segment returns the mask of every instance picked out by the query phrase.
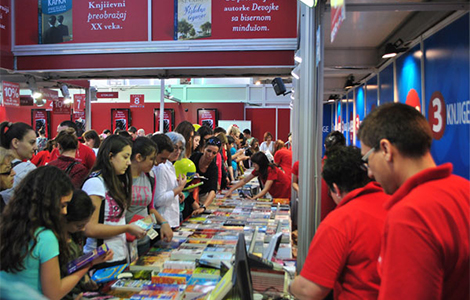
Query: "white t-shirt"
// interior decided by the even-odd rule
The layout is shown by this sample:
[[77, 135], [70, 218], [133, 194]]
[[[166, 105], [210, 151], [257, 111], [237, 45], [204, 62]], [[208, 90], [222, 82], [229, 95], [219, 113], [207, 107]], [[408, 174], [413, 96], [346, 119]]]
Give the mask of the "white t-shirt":
[[[115, 200], [110, 196], [102, 178], [100, 176], [86, 180], [82, 188], [89, 196], [97, 196], [103, 198], [103, 201], [106, 201], [104, 207], [104, 224], [116, 226], [126, 224], [125, 217], [125, 212], [119, 217], [121, 210]], [[108, 247], [114, 251], [114, 257], [110, 262], [123, 260], [128, 258], [128, 252], [125, 232], [114, 237], [102, 240], [108, 245]], [[84, 247], [84, 254], [93, 251], [97, 246], [97, 239], [93, 238], [87, 238], [86, 244]], [[95, 208], [99, 210], [100, 206]]]
[[174, 194], [173, 189], [177, 187], [178, 185], [175, 168], [171, 162], [168, 160], [164, 164], [162, 163], [152, 168], [156, 178], [156, 183], [154, 201], [154, 205], [157, 210], [168, 222], [171, 228], [180, 227], [180, 221], [179, 196]]
[[269, 151], [272, 153], [274, 152], [274, 142], [270, 141], [272, 142], [268, 146], [266, 141], [265, 141], [261, 143], [260, 147], [260, 151], [264, 152]]
[[[0, 193], [0, 194], [7, 205], [13, 195], [15, 189], [19, 184], [26, 176], [28, 173], [37, 168], [36, 167], [35, 165], [29, 161], [25, 162], [22, 162], [16, 165], [13, 169], [15, 172], [13, 187], [9, 189], [7, 189], [1, 192]], [[21, 160], [15, 158], [12, 162], [13, 164]]]

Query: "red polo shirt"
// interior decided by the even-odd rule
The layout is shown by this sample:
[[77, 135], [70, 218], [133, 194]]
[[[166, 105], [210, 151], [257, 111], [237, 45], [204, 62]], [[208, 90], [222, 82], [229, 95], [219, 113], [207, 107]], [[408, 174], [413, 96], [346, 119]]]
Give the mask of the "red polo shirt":
[[[75, 160], [81, 162], [89, 171], [93, 166], [96, 158], [93, 150], [87, 146], [79, 142], [78, 144], [79, 146], [76, 152], [76, 155]], [[50, 161], [56, 160], [59, 156], [59, 152], [58, 148], [56, 148], [51, 152], [51, 156]]]
[[328, 288], [334, 288], [335, 299], [377, 299], [380, 282], [377, 270], [377, 260], [379, 256], [382, 229], [385, 221], [386, 212], [383, 206], [385, 202], [389, 197], [376, 182], [371, 182], [364, 187], [356, 189], [347, 194], [338, 205], [320, 224], [310, 246], [309, 252], [300, 275], [308, 280]]
[[[272, 180], [273, 184], [269, 190], [270, 195], [274, 198], [291, 198], [291, 181], [283, 171], [276, 167], [272, 168], [268, 166], [268, 175], [266, 180], [261, 179], [264, 185], [267, 180]], [[251, 173], [255, 176], [259, 176], [260, 175], [258, 171], [255, 170]]]
[[451, 174], [453, 165], [448, 163], [437, 167], [424, 170], [410, 178], [395, 192], [390, 200], [386, 203], [385, 208], [389, 210], [385, 224], [379, 271], [382, 278], [379, 299], [469, 299], [469, 255], [469, 244], [470, 182], [463, 178]]

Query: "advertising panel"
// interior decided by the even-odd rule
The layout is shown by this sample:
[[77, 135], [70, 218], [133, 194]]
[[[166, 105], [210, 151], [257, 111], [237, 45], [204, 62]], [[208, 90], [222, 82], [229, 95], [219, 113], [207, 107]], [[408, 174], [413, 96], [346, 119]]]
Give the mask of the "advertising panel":
[[346, 12], [345, 7], [344, 0], [332, 0], [330, 1], [331, 7], [331, 30], [330, 39], [332, 44], [333, 42], [335, 37], [343, 21], [345, 20], [346, 16]]
[[400, 57], [396, 61], [397, 75], [397, 79], [398, 101], [409, 105], [415, 107], [418, 111], [422, 112], [421, 107], [421, 58], [422, 54], [419, 44], [408, 52]]
[[[366, 98], [364, 86], [362, 86], [355, 90], [357, 91], [356, 98], [356, 114], [352, 120], [350, 121], [354, 120], [354, 124], [352, 125], [351, 126], [353, 132], [356, 137], [359, 129], [360, 124], [364, 118], [365, 117], [364, 112], [365, 114], [365, 96]], [[354, 145], [360, 148], [361, 147], [360, 142], [357, 138], [356, 140], [356, 144]]]
[[62, 0], [58, 1], [44, 0], [39, 0], [38, 13], [39, 26], [38, 41], [39, 44], [53, 44], [71, 41], [73, 36], [73, 27], [72, 0]]
[[37, 132], [42, 128], [44, 128], [46, 133], [46, 137], [51, 137], [50, 128], [50, 112], [49, 112], [44, 109], [32, 109], [31, 112], [31, 125], [35, 131], [36, 132]]
[[[325, 139], [328, 134], [332, 131], [333, 131], [333, 123], [334, 119], [332, 118], [332, 114], [334, 111], [334, 104], [324, 104], [323, 107], [323, 121], [322, 134], [323, 146], [325, 143]], [[323, 157], [325, 150], [324, 146], [323, 148], [322, 146], [322, 157]]]
[[378, 94], [377, 77], [378, 76], [375, 76], [368, 81], [366, 85], [366, 115], [368, 114], [377, 107]]
[[131, 127], [130, 109], [111, 109], [111, 126], [113, 133], [115, 129], [123, 130], [127, 130], [130, 125]]
[[379, 77], [380, 75], [380, 104], [386, 103], [390, 103], [394, 102], [394, 83], [393, 68], [393, 64], [390, 64], [390, 65], [380, 72]]
[[424, 41], [425, 73], [425, 113], [432, 131], [434, 140], [431, 149], [432, 155], [438, 165], [448, 162], [453, 163], [453, 173], [469, 179], [470, 175], [470, 153], [469, 149], [470, 123], [470, 99], [469, 86], [470, 78], [469, 73], [470, 67], [469, 54], [469, 37], [468, 33], [469, 23], [469, 15], [467, 14], [461, 18]]
[[217, 109], [197, 109], [197, 123], [202, 126], [203, 125], [207, 126], [213, 129], [215, 129], [217, 126], [218, 117], [218, 113]]
[[102, 98], [106, 99], [110, 99], [119, 98], [119, 93], [117, 92], [97, 92], [96, 95], [98, 99]]
[[[172, 131], [175, 127], [175, 114], [174, 109], [164, 109], [163, 118], [164, 125], [163, 123], [163, 125], [164, 133]], [[155, 132], [159, 131], [160, 127], [160, 109], [154, 109], [154, 132]]]
[[14, 83], [5, 81], [2, 81], [2, 84], [3, 106], [12, 106], [16, 107], [20, 106], [20, 98], [19, 91], [20, 87], [18, 83]]

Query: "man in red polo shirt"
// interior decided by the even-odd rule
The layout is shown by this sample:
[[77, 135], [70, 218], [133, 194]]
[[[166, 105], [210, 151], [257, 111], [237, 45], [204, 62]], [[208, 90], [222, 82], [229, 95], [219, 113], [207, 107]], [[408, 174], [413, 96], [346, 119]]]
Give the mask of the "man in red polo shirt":
[[[76, 152], [75, 160], [81, 162], [89, 171], [93, 167], [95, 160], [95, 155], [93, 150], [87, 146], [79, 142], [78, 144], [78, 148]], [[75, 123], [68, 121], [64, 121], [58, 126], [57, 133], [68, 128], [73, 128], [77, 133], [77, 129]], [[58, 148], [52, 149], [50, 161], [56, 160], [60, 154]]]
[[338, 205], [320, 224], [310, 246], [309, 252], [300, 275], [291, 283], [290, 292], [298, 299], [324, 299], [333, 288], [335, 299], [377, 299], [380, 281], [377, 270], [377, 262], [380, 251], [381, 234], [385, 219], [386, 212], [383, 205], [389, 198], [378, 184], [370, 181], [367, 175], [367, 169], [362, 163], [360, 149], [353, 147], [339, 146], [330, 153], [324, 164], [322, 175], [330, 190], [333, 199]]
[[411, 106], [398, 103], [390, 103], [378, 107], [367, 116], [362, 123], [359, 132], [362, 148], [363, 160], [367, 162], [369, 175], [377, 180], [388, 194], [393, 196], [384, 204], [388, 212], [385, 224], [379, 266], [381, 281], [379, 299], [469, 299], [469, 245], [470, 181], [452, 174], [452, 164], [447, 163], [437, 167], [430, 153], [432, 134], [430, 127], [424, 116]]

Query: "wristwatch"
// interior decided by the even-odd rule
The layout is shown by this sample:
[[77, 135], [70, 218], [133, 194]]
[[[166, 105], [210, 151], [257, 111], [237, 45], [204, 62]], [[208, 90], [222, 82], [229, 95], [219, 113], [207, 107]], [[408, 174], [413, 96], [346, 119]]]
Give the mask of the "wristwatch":
[[199, 205], [201, 209], [202, 208], [204, 209], [204, 213], [206, 211], [206, 207], [202, 204]]

